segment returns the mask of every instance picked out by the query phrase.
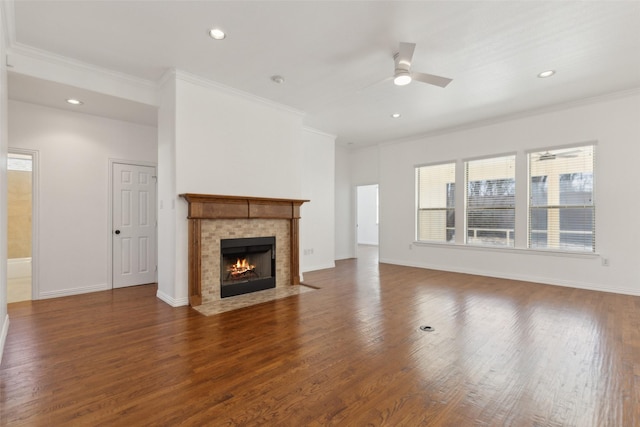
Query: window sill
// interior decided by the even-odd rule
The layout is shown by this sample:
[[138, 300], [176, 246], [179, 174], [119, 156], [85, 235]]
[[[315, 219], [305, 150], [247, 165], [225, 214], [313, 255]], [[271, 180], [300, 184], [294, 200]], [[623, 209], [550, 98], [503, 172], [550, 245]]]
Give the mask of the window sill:
[[418, 247], [449, 248], [459, 250], [478, 250], [505, 253], [513, 253], [531, 255], [545, 255], [588, 259], [601, 257], [600, 253], [567, 251], [562, 251], [547, 249], [536, 249], [524, 248], [502, 247], [492, 246], [470, 245], [453, 243], [439, 242], [414, 241], [412, 244]]

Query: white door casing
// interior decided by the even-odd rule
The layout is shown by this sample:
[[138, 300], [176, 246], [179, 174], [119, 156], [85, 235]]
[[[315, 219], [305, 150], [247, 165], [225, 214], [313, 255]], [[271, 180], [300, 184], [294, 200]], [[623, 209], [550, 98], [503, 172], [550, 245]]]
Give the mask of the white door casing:
[[156, 186], [155, 167], [118, 163], [113, 163], [112, 168], [113, 189], [112, 200], [112, 242], [113, 288], [131, 286], [156, 282]]

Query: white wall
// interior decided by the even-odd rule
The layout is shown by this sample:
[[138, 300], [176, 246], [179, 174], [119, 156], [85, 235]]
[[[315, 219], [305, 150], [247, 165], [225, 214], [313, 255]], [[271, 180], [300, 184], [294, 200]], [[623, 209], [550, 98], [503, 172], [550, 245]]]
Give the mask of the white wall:
[[357, 197], [356, 187], [360, 185], [371, 185], [379, 182], [379, 175], [378, 146], [369, 147], [353, 150], [340, 146], [336, 148], [335, 168], [336, 172], [335, 192], [336, 196], [336, 211], [335, 215], [336, 221], [335, 234], [336, 238], [336, 260], [352, 258], [356, 258], [356, 251], [357, 235], [356, 231], [357, 217], [357, 211], [356, 207]]
[[[187, 296], [181, 289], [182, 284], [177, 278], [176, 268], [178, 251], [176, 238], [177, 226], [177, 210], [181, 205], [176, 188], [175, 156], [176, 148], [176, 83], [175, 76], [169, 75], [164, 78], [159, 90], [158, 127], [158, 282], [157, 296], [172, 306], [189, 304]], [[186, 242], [181, 242], [180, 246], [181, 250], [188, 250]]]
[[301, 197], [302, 115], [266, 103], [243, 97], [216, 87], [207, 82], [194, 80], [179, 75], [177, 80], [176, 117], [176, 187], [177, 193], [198, 193], [299, 199]]
[[379, 173], [380, 155], [378, 146], [373, 146], [355, 150], [350, 152], [349, 164], [351, 169], [351, 185], [355, 187], [356, 186], [378, 184], [379, 182]]
[[334, 233], [335, 227], [335, 136], [325, 134], [305, 127], [302, 134], [303, 154], [302, 163], [304, 167], [302, 173], [302, 198], [311, 201], [302, 205], [300, 227], [300, 250], [301, 258], [300, 271], [304, 272], [335, 267], [335, 249]]
[[379, 239], [378, 220], [377, 216], [378, 208], [378, 184], [371, 184], [373, 185], [357, 186], [357, 244], [378, 245]]
[[5, 340], [8, 332], [9, 322], [9, 318], [7, 312], [7, 239], [5, 230], [7, 230], [7, 169], [8, 137], [7, 130], [8, 126], [7, 109], [7, 74], [5, 61], [7, 40], [5, 32], [6, 27], [4, 6], [0, 6], [0, 58], [3, 58], [0, 62], [0, 230], [3, 230], [0, 234], [0, 363], [1, 363]]
[[[640, 230], [636, 223], [640, 205], [634, 175], [640, 155], [640, 93], [634, 92], [610, 97], [550, 112], [437, 136], [418, 138], [412, 141], [380, 145], [380, 261], [384, 262], [526, 280], [537, 282], [640, 295]], [[563, 256], [527, 250], [491, 250], [459, 246], [413, 244], [415, 233], [415, 165], [468, 158], [515, 151], [522, 160], [526, 150], [550, 147], [597, 140], [596, 165], [596, 238], [597, 252], [610, 260], [610, 267], [603, 267], [599, 256]], [[526, 172], [519, 171], [518, 191], [526, 191]], [[516, 233], [526, 233], [526, 224], [521, 224]], [[520, 198], [526, 210], [526, 197]], [[365, 152], [361, 158], [369, 158]], [[521, 166], [527, 163], [519, 160]]]
[[110, 227], [108, 223], [109, 159], [118, 159], [151, 162], [157, 162], [157, 132], [155, 128], [15, 101], [9, 101], [9, 146], [39, 151], [39, 207], [40, 217], [34, 220], [39, 221], [39, 252], [35, 258], [40, 280], [36, 285], [38, 293], [35, 298], [44, 298], [81, 293], [111, 288], [108, 277]]
[[175, 252], [168, 254], [161, 248], [159, 263], [159, 297], [173, 305], [186, 304], [188, 295], [187, 203], [177, 195], [184, 193], [194, 193], [302, 199], [303, 174], [303, 140], [302, 115], [297, 112], [215, 84], [176, 70], [165, 78], [163, 93], [170, 99], [171, 85], [175, 85], [175, 114], [164, 116], [160, 108], [159, 125], [161, 141], [160, 148], [166, 147], [167, 153], [159, 155], [159, 170], [175, 170], [174, 182], [159, 182], [160, 203], [167, 209], [175, 209], [175, 216], [159, 213], [159, 226], [168, 241], [173, 238], [175, 243], [169, 250]]
[[335, 260], [355, 258], [355, 229], [352, 224], [354, 216], [354, 211], [351, 182], [350, 153], [345, 147], [340, 146], [336, 146], [335, 153], [335, 226], [334, 234], [335, 238]]

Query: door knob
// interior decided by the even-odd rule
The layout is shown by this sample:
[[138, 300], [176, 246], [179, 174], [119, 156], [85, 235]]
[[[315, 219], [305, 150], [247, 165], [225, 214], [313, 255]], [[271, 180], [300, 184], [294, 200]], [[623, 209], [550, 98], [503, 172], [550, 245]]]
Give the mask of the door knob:
[[120, 234], [120, 230], [115, 230], [115, 234], [118, 235]]

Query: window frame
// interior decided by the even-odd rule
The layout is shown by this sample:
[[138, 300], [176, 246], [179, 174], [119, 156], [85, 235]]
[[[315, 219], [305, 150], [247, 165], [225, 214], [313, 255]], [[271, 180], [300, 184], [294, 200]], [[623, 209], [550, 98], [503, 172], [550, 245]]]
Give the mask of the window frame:
[[[464, 245], [469, 247], [480, 248], [515, 249], [515, 238], [517, 226], [518, 205], [517, 200], [517, 192], [518, 184], [517, 179], [518, 175], [517, 171], [518, 167], [518, 152], [506, 152], [476, 157], [462, 159], [463, 171], [464, 199], [464, 210], [463, 214], [464, 222]], [[513, 181], [514, 185], [513, 204], [512, 208], [506, 207], [497, 207], [496, 210], [502, 210], [513, 209], [513, 229], [506, 231], [506, 245], [475, 243], [469, 242], [469, 197], [468, 192], [469, 188], [468, 167], [469, 163], [478, 161], [503, 158], [513, 157]], [[490, 210], [494, 208], [487, 208], [484, 210]], [[495, 178], [493, 181], [499, 180]]]
[[[456, 243], [456, 230], [455, 219], [457, 214], [455, 190], [456, 186], [458, 163], [456, 160], [445, 161], [432, 163], [414, 165], [415, 189], [415, 232], [415, 242], [425, 244], [441, 244], [452, 245]], [[454, 189], [452, 206], [449, 206], [447, 202], [448, 198], [445, 198], [445, 206], [443, 207], [420, 209], [420, 184], [419, 169], [424, 168], [440, 166], [453, 165], [453, 183]], [[420, 238], [421, 233], [420, 226], [420, 211], [445, 211], [445, 240], [430, 239], [422, 240]], [[448, 218], [448, 211], [453, 210], [454, 223], [452, 228], [447, 226]], [[452, 239], [447, 239], [448, 231], [452, 230]]]
[[[578, 142], [530, 148], [526, 147], [521, 147], [514, 151], [493, 153], [485, 155], [465, 157], [458, 157], [454, 160], [449, 159], [427, 163], [414, 164], [415, 205], [414, 216], [414, 239], [412, 244], [425, 247], [431, 246], [436, 247], [444, 245], [457, 250], [486, 251], [535, 255], [545, 254], [549, 256], [577, 258], [595, 258], [603, 256], [599, 253], [595, 237], [592, 251], [578, 251], [556, 248], [531, 247], [529, 243], [530, 211], [530, 154], [548, 151], [588, 146], [592, 146], [594, 155], [593, 170], [593, 231], [597, 234], [597, 213], [596, 200], [597, 186], [600, 179], [598, 165], [594, 158], [597, 156], [598, 140], [585, 140]], [[516, 182], [515, 205], [514, 244], [510, 246], [479, 245], [467, 243], [467, 226], [466, 163], [472, 161], [499, 157], [504, 156], [515, 156], [515, 178]], [[448, 242], [441, 240], [419, 240], [418, 228], [419, 194], [417, 168], [451, 163], [455, 163], [455, 193], [454, 202], [455, 236], [453, 240]]]
[[[597, 255], [597, 225], [596, 221], [597, 215], [596, 195], [597, 165], [596, 158], [597, 154], [597, 141], [590, 140], [578, 143], [533, 149], [525, 151], [527, 169], [527, 250], [559, 253], [593, 255]], [[592, 156], [590, 172], [591, 176], [591, 205], [585, 205], [565, 204], [559, 202], [554, 205], [549, 204], [544, 206], [536, 205], [535, 209], [539, 210], [546, 209], [547, 217], [550, 209], [558, 209], [558, 245], [553, 247], [548, 247], [548, 243], [543, 247], [533, 247], [531, 238], [532, 230], [532, 197], [532, 155], [537, 153], [584, 148], [585, 147], [591, 147]], [[578, 208], [582, 209], [589, 208], [591, 211], [591, 249], [580, 250], [576, 249], [572, 249], [567, 245], [563, 247], [561, 240], [562, 235], [561, 222], [561, 209], [576, 209]], [[558, 189], [559, 197], [562, 197], [561, 192], [561, 177], [570, 173], [558, 173]], [[571, 172], [571, 174], [580, 173], [586, 173], [583, 171]], [[535, 177], [539, 177], [543, 175], [536, 174]], [[565, 233], [572, 231], [565, 231]]]

